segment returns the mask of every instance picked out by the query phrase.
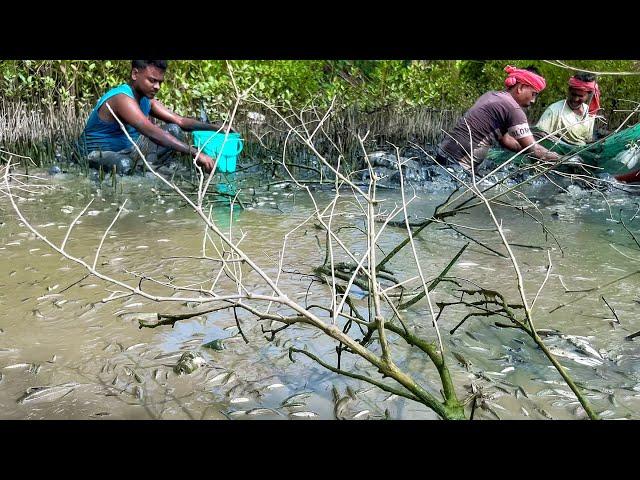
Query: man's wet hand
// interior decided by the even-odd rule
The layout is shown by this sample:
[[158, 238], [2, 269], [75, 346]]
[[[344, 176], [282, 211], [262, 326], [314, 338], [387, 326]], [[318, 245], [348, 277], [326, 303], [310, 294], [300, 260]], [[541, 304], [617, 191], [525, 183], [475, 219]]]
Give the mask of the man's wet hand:
[[546, 151], [548, 152], [545, 152], [544, 157], [543, 159], [549, 161], [556, 161], [560, 159], [560, 155], [558, 153], [550, 151]]
[[200, 166], [207, 174], [211, 172], [213, 170], [214, 164], [212, 158], [205, 154], [201, 152], [196, 161], [196, 164]]

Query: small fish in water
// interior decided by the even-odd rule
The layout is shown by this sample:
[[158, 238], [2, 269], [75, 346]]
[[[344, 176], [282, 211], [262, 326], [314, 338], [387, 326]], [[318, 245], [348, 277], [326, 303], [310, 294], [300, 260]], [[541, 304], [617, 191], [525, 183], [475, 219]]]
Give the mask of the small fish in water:
[[15, 364], [4, 367], [4, 369], [10, 369], [27, 368], [31, 368], [32, 364], [30, 363], [17, 363], [19, 364]]
[[129, 351], [142, 346], [146, 345], [148, 343], [137, 343], [125, 349], [125, 351]]
[[32, 310], [33, 315], [37, 318], [44, 318], [44, 315], [37, 309], [33, 309], [35, 310]]
[[489, 352], [489, 350], [485, 348], [477, 346], [469, 346], [468, 348], [470, 349], [479, 351], [484, 352]]
[[552, 389], [545, 389], [536, 393], [536, 396], [553, 396], [555, 395], [555, 391]]
[[477, 337], [472, 334], [471, 332], [467, 331], [465, 331], [465, 334], [471, 338], [476, 341], [479, 341]]
[[245, 403], [250, 401], [250, 399], [246, 397], [237, 397], [230, 400], [230, 403]]
[[347, 406], [352, 400], [350, 396], [345, 396], [341, 398], [335, 403], [334, 410], [334, 415], [336, 419], [340, 420], [344, 420], [346, 418], [342, 415]]
[[270, 390], [283, 387], [286, 385], [280, 383], [276, 383], [274, 384], [269, 385], [265, 388], [268, 390]]
[[55, 284], [55, 285], [47, 287], [47, 290], [50, 291], [57, 290], [55, 289], [59, 288], [59, 284]]
[[598, 359], [603, 360], [602, 355], [593, 347], [590, 344], [586, 338], [576, 336], [568, 335], [564, 335], [560, 338], [566, 339], [570, 343], [575, 346], [578, 350], [586, 354]]
[[231, 372], [224, 372], [217, 375], [211, 379], [206, 381], [206, 384], [209, 385], [221, 384], [231, 376]]
[[515, 367], [511, 366], [505, 368], [499, 373], [507, 373], [515, 370]]
[[17, 402], [21, 404], [28, 403], [35, 403], [45, 401], [52, 401], [60, 399], [70, 393], [81, 384], [73, 382], [67, 383], [55, 386], [48, 386], [30, 387], [23, 396]]
[[553, 417], [550, 415], [543, 409], [539, 407], [534, 407], [536, 410], [546, 418], [552, 420], [553, 420]]
[[304, 411], [302, 412], [294, 412], [290, 414], [290, 416], [301, 417], [313, 417], [317, 416], [317, 413], [309, 411]]
[[355, 414], [353, 417], [355, 419], [359, 418], [365, 415], [367, 415], [371, 412], [368, 410], [364, 410]]
[[256, 408], [248, 411], [247, 410], [247, 415], [260, 415], [272, 413], [274, 414], [278, 414], [276, 411], [268, 408]]
[[41, 365], [32, 364], [29, 368], [28, 372], [31, 373], [35, 375], [36, 374], [40, 371], [41, 367]]
[[465, 357], [460, 354], [456, 352], [453, 352], [454, 357], [458, 360], [463, 367], [468, 371], [472, 363], [468, 361]]
[[135, 386], [134, 390], [136, 398], [142, 401], [144, 398], [144, 392], [141, 386]]
[[238, 410], [229, 412], [228, 411], [228, 415], [231, 416], [236, 416], [245, 415], [249, 412], [246, 410]]
[[92, 415], [90, 416], [95, 417], [107, 416], [112, 415], [109, 412], [98, 412]]
[[233, 382], [237, 379], [237, 375], [233, 372], [231, 372], [224, 382], [223, 385], [225, 385], [229, 384]]
[[519, 396], [523, 396], [527, 398], [528, 398], [528, 396], [525, 390], [520, 386], [518, 386], [516, 392], [516, 398], [519, 398]]
[[354, 400], [358, 399], [357, 398], [357, 393], [349, 386], [347, 386], [346, 389], [347, 394]]
[[528, 417], [529, 415], [528, 411], [523, 407], [521, 407], [521, 411], [524, 415]]
[[568, 351], [557, 347], [552, 346], [547, 349], [554, 355], [568, 358], [578, 363], [589, 366], [595, 366], [602, 365], [603, 361], [596, 358], [590, 357], [586, 357], [573, 352]]
[[234, 396], [235, 396], [236, 393], [240, 393], [244, 392], [244, 387], [240, 384], [238, 384], [233, 387], [227, 391], [225, 395], [230, 398]]
[[311, 392], [304, 392], [296, 394], [286, 398], [281, 404], [282, 406], [286, 406], [291, 403], [295, 400], [303, 400], [311, 396]]

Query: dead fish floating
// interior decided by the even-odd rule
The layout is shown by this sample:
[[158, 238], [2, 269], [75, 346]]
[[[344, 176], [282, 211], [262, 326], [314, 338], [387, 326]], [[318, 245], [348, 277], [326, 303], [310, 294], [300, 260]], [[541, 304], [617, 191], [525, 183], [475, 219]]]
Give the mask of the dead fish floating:
[[290, 396], [283, 400], [281, 404], [281, 406], [285, 407], [292, 406], [294, 403], [301, 404], [303, 400], [307, 399], [311, 396], [312, 392], [302, 392]]
[[585, 354], [600, 360], [604, 360], [601, 354], [592, 346], [590, 344], [587, 338], [578, 336], [568, 335], [563, 335], [560, 337], [566, 340], [573, 345], [580, 351]]
[[252, 415], [252, 416], [256, 415], [273, 414], [278, 415], [280, 414], [276, 411], [272, 409], [268, 408], [255, 408], [246, 412], [247, 415]]
[[310, 411], [304, 411], [300, 412], [294, 412], [289, 415], [295, 417], [310, 418], [318, 416], [318, 414], [314, 412]]
[[71, 382], [54, 386], [37, 386], [28, 388], [25, 393], [18, 401], [19, 404], [32, 403], [46, 402], [58, 400], [67, 395], [77, 388], [81, 384], [74, 382]]
[[33, 364], [29, 363], [16, 363], [18, 364], [14, 364], [4, 367], [4, 369], [20, 369], [18, 368], [28, 369], [32, 368]]
[[577, 353], [562, 349], [558, 347], [549, 347], [548, 350], [554, 355], [571, 359], [577, 363], [588, 366], [594, 367], [603, 364], [603, 361], [597, 358], [589, 357], [584, 356]]

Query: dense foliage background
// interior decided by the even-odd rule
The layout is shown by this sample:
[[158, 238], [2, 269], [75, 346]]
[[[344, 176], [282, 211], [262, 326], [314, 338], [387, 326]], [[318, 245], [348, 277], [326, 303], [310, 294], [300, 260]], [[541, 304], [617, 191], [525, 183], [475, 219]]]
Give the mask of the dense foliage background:
[[[296, 107], [304, 106], [312, 99], [321, 106], [326, 105], [335, 94], [340, 106], [354, 106], [365, 111], [376, 111], [384, 108], [405, 109], [420, 106], [442, 109], [463, 110], [469, 107], [479, 95], [488, 90], [503, 88], [504, 66], [509, 63], [519, 66], [536, 65], [546, 78], [548, 86], [530, 114], [535, 120], [545, 106], [564, 97], [570, 71], [539, 60], [409, 60], [360, 61], [338, 60], [245, 60], [231, 62], [239, 87], [246, 87], [257, 81], [255, 93], [262, 98], [275, 103], [286, 103]], [[0, 98], [52, 107], [71, 101], [78, 112], [91, 108], [99, 96], [112, 87], [128, 80], [131, 61], [57, 60], [0, 61]], [[232, 87], [225, 60], [190, 60], [186, 61], [170, 61], [165, 83], [158, 98], [181, 114], [196, 115], [203, 102], [209, 114], [226, 112], [231, 100]], [[631, 107], [632, 103], [621, 103], [617, 99], [632, 100], [640, 99], [640, 76], [602, 76], [599, 80], [605, 112], [610, 115], [614, 109]], [[566, 61], [570, 65], [591, 70], [608, 72], [621, 71], [640, 72], [640, 62], [627, 60], [582, 61]]]

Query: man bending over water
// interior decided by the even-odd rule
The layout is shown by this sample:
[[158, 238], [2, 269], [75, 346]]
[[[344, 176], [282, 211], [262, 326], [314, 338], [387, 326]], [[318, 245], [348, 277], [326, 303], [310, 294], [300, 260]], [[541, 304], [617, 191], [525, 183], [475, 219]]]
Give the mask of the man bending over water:
[[[197, 154], [197, 149], [185, 143], [182, 131], [204, 130], [217, 131], [223, 129], [222, 125], [204, 122], [178, 115], [168, 109], [154, 98], [162, 85], [167, 65], [166, 60], [133, 60], [132, 65], [131, 78], [128, 84], [123, 84], [110, 90], [100, 98], [90, 115], [80, 140], [81, 145], [92, 167], [97, 168], [102, 165], [108, 171], [115, 165], [118, 173], [127, 173], [132, 167], [138, 154], [107, 107], [107, 103], [118, 118], [125, 126], [129, 134], [145, 156], [155, 157], [156, 162], [161, 163], [172, 151], [185, 153], [197, 158], [196, 162], [207, 174], [213, 169], [214, 161], [204, 153]], [[150, 121], [149, 116], [163, 121], [167, 124], [160, 128]]]
[[459, 120], [450, 135], [446, 135], [444, 140], [438, 145], [437, 161], [446, 164], [458, 163], [466, 170], [470, 170], [472, 158], [476, 166], [484, 160], [490, 147], [499, 144], [512, 151], [517, 152], [532, 145], [528, 150], [534, 157], [545, 160], [558, 160], [558, 155], [535, 143], [524, 109], [534, 103], [538, 94], [546, 87], [546, 81], [535, 68], [519, 69], [508, 65], [505, 69], [507, 75], [504, 91], [491, 91], [482, 95], [475, 103]]

